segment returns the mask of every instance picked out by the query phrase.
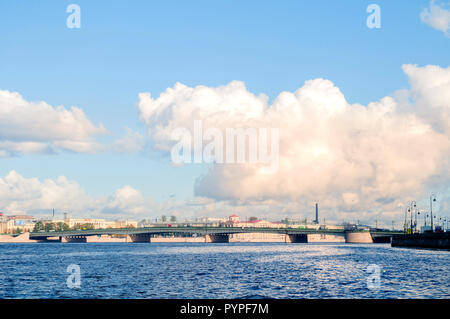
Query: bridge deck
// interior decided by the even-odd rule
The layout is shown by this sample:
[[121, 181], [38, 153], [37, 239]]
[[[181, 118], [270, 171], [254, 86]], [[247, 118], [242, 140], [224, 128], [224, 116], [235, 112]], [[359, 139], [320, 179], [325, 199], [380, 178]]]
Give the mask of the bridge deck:
[[[249, 233], [272, 233], [293, 235], [296, 234], [318, 234], [345, 235], [346, 231], [339, 229], [318, 229], [296, 228], [270, 228], [248, 227], [243, 228], [229, 227], [147, 227], [145, 228], [131, 228], [109, 229], [80, 230], [45, 232], [34, 232], [30, 233], [30, 239], [36, 238], [53, 237], [82, 236], [109, 235], [125, 235], [148, 234], [174, 234], [179, 233], [205, 235], [212, 234], [226, 234]], [[401, 234], [398, 232], [372, 232], [372, 235], [383, 236], [397, 234]]]

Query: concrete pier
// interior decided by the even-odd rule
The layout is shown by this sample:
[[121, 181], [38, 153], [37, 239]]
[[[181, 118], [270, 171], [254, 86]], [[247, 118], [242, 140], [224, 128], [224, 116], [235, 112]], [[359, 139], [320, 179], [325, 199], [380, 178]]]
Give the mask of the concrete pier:
[[60, 242], [65, 243], [86, 243], [87, 241], [85, 236], [68, 236], [66, 237], [60, 237]]
[[151, 234], [147, 233], [142, 233], [144, 234], [132, 234], [128, 236], [130, 237], [132, 242], [137, 243], [150, 243], [151, 239]]
[[345, 233], [345, 242], [348, 243], [373, 243], [373, 240], [371, 235], [370, 232], [364, 232], [358, 231], [354, 232], [350, 231]]
[[229, 235], [227, 234], [210, 234], [205, 236], [205, 242], [208, 243], [229, 243]]
[[307, 243], [308, 241], [307, 235], [305, 234], [294, 234], [290, 235], [289, 234], [285, 235], [285, 242], [288, 243]]

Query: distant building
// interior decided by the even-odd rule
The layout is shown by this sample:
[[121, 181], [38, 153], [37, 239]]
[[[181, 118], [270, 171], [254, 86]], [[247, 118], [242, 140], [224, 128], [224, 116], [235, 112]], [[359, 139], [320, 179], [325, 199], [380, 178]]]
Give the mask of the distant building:
[[22, 232], [27, 232], [31, 231], [34, 227], [35, 222], [35, 218], [33, 216], [21, 215], [16, 215], [6, 216], [1, 212], [0, 219], [0, 233], [12, 233], [18, 230]]
[[68, 214], [64, 214], [65, 219], [60, 219], [40, 220], [44, 223], [63, 223], [67, 224], [71, 228], [77, 225], [88, 224], [92, 224], [94, 229], [120, 228], [133, 227], [138, 227], [138, 222], [133, 220], [119, 221], [111, 221], [103, 219], [87, 218], [73, 218]]
[[228, 221], [224, 222], [222, 222], [220, 226], [227, 227], [250, 227], [271, 228], [285, 228], [286, 224], [279, 222], [272, 222], [264, 220], [258, 220], [260, 219], [245, 221], [240, 221], [238, 216], [234, 214], [230, 216], [229, 215]]
[[0, 215], [0, 233], [5, 234], [12, 233], [14, 229], [14, 220], [9, 220], [2, 215], [1, 217]]
[[[286, 239], [284, 234], [268, 233], [260, 232], [262, 233], [246, 233], [230, 234], [229, 237], [230, 242], [282, 242]], [[227, 221], [220, 223], [220, 226], [225, 227], [233, 227], [244, 228], [248, 227], [267, 228], [285, 228], [286, 224], [279, 222], [272, 222], [264, 220], [259, 220], [259, 219], [247, 221], [240, 221], [237, 215], [234, 214], [229, 217]]]

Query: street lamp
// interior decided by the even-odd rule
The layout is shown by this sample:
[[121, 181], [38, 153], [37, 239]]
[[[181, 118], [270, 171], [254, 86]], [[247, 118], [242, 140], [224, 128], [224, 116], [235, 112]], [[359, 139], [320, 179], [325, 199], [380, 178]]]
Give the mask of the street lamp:
[[415, 217], [415, 221], [416, 231], [417, 233], [417, 215], [420, 215], [420, 211], [418, 211]]
[[410, 209], [408, 210], [410, 213], [410, 220], [411, 234], [413, 231], [413, 210], [415, 210], [416, 206], [416, 201], [411, 201], [410, 205]]
[[407, 231], [407, 215], [408, 209], [409, 208], [405, 207], [405, 215], [404, 228], [404, 232], [406, 235]]
[[[406, 230], [408, 233], [408, 226], [409, 222], [407, 220], [406, 225]], [[411, 212], [411, 210], [409, 207], [407, 210], [407, 214]], [[410, 225], [409, 225], [410, 227], [412, 226]]]
[[432, 194], [431, 193], [430, 200], [430, 207], [431, 223], [431, 228], [432, 232], [434, 232], [433, 217], [432, 205], [433, 201], [436, 202], [436, 195]]

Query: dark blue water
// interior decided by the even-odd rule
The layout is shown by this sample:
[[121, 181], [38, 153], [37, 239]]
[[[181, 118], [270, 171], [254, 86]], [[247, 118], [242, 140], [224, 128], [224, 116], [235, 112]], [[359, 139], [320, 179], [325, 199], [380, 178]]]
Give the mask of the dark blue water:
[[[450, 297], [450, 251], [439, 251], [392, 248], [388, 245], [314, 244], [254, 243], [209, 244], [193, 243], [143, 243], [61, 244], [0, 244], [0, 298], [446, 298]], [[67, 287], [67, 266], [76, 263], [81, 269], [81, 288], [71, 288]], [[374, 263], [381, 268], [379, 286], [368, 288], [367, 266]]]

